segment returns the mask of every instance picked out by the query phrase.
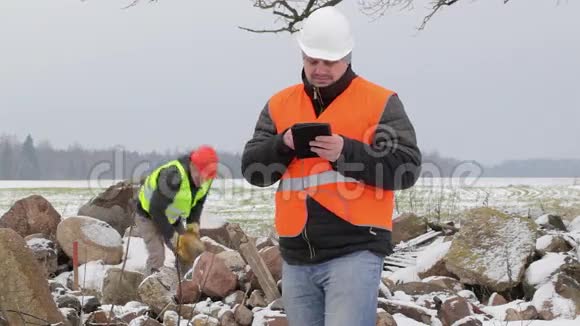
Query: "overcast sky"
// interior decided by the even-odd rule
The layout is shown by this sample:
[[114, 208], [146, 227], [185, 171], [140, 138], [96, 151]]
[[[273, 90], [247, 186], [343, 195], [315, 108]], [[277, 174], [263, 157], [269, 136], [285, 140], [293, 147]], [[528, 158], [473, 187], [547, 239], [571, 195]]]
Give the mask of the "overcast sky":
[[[273, 16], [254, 8], [251, 0], [206, 1], [184, 0], [160, 0], [156, 3], [144, 2], [126, 11], [120, 8], [131, 1], [103, 0], [0, 0], [0, 133], [14, 134], [23, 139], [29, 132], [37, 141], [48, 140], [56, 147], [65, 148], [75, 142], [90, 148], [103, 148], [118, 144], [132, 150], [146, 151], [185, 148], [208, 142], [223, 150], [241, 152], [267, 99], [276, 91], [300, 81], [301, 60], [296, 43], [290, 34], [254, 34], [239, 30], [237, 26], [261, 27], [276, 26]], [[556, 0], [512, 0], [507, 6], [500, 0], [463, 1], [436, 15], [425, 31], [417, 32], [427, 4], [426, 0], [417, 2], [414, 10], [393, 11], [375, 22], [356, 10], [356, 0], [340, 6], [352, 20], [356, 41], [352, 67], [360, 75], [398, 92], [416, 129], [422, 151], [437, 150], [443, 155], [492, 163], [505, 159], [548, 158], [580, 158], [580, 0], [556, 5]]]

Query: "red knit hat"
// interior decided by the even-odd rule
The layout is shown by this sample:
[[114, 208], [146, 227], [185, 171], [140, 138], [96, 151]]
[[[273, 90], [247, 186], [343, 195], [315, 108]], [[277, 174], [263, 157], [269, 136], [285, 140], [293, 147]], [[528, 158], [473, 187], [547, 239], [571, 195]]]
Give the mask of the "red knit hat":
[[201, 176], [205, 180], [216, 178], [217, 172], [218, 156], [215, 150], [210, 146], [206, 145], [202, 145], [195, 150], [191, 152], [190, 157], [191, 164], [193, 164], [198, 170]]

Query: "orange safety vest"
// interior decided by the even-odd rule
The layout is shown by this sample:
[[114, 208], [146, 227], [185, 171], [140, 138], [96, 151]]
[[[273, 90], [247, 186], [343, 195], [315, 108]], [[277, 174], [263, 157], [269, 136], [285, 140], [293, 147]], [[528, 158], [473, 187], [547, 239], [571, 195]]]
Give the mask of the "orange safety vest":
[[[275, 223], [278, 234], [283, 237], [295, 237], [301, 233], [307, 221], [306, 197], [310, 196], [324, 207], [351, 224], [392, 230], [392, 219], [394, 196], [393, 192], [365, 184], [355, 179], [344, 176], [333, 169], [329, 161], [317, 157], [302, 159], [293, 158], [281, 179], [275, 197]], [[309, 122], [325, 122], [331, 124], [332, 134], [338, 134], [368, 144], [372, 143], [375, 132], [388, 100], [394, 92], [374, 84], [360, 77], [356, 77], [345, 91], [338, 96], [317, 118], [310, 99], [304, 90], [304, 84], [294, 85], [274, 95], [269, 102], [269, 112], [278, 132], [283, 132], [296, 123]], [[374, 166], [366, 166], [365, 169], [374, 169]]]

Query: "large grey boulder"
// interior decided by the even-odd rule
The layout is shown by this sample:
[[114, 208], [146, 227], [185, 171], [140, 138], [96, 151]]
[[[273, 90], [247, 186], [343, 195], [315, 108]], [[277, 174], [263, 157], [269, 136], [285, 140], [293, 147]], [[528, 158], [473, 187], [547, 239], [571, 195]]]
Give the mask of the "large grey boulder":
[[450, 249], [445, 258], [447, 270], [460, 278], [461, 283], [482, 285], [494, 291], [499, 292], [515, 287], [521, 282], [527, 265], [533, 256], [536, 245], [537, 226], [532, 220], [523, 217], [508, 215], [496, 210], [488, 208], [479, 208], [469, 212], [459, 232], [455, 236]]
[[64, 220], [58, 225], [57, 232], [57, 239], [59, 244], [68, 257], [73, 258], [73, 243], [78, 240], [78, 246], [79, 264], [83, 264], [90, 261], [96, 261], [101, 260], [106, 264], [116, 265], [121, 262], [123, 254], [122, 240], [120, 234], [108, 224], [97, 219], [85, 216], [78, 216], [74, 217], [70, 217]]

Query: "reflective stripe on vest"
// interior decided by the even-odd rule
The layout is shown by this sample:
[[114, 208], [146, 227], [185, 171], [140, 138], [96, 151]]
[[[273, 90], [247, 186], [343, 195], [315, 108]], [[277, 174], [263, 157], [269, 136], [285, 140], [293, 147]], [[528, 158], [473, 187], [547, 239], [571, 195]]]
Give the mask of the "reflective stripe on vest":
[[321, 173], [310, 175], [303, 177], [299, 177], [282, 179], [279, 184], [277, 191], [300, 191], [304, 190], [309, 187], [318, 186], [322, 185], [335, 183], [340, 182], [350, 182], [359, 183], [355, 178], [345, 177], [341, 174], [333, 170], [331, 171], [326, 171]]
[[[303, 230], [308, 218], [306, 200], [309, 196], [322, 206], [340, 218], [354, 225], [374, 227], [391, 230], [395, 193], [365, 184], [353, 178], [347, 177], [334, 170], [328, 160], [318, 158], [293, 159], [283, 174], [276, 192], [275, 222], [277, 233], [282, 237], [297, 237]], [[325, 122], [331, 125], [332, 132], [366, 144], [371, 144], [387, 102], [393, 92], [367, 81], [360, 77], [356, 77], [345, 91], [338, 96], [317, 118], [314, 112], [312, 103], [301, 84], [290, 87], [274, 95], [268, 103], [270, 116], [278, 133], [283, 132], [296, 123], [307, 122]], [[375, 169], [375, 166], [365, 166], [364, 169]]]

